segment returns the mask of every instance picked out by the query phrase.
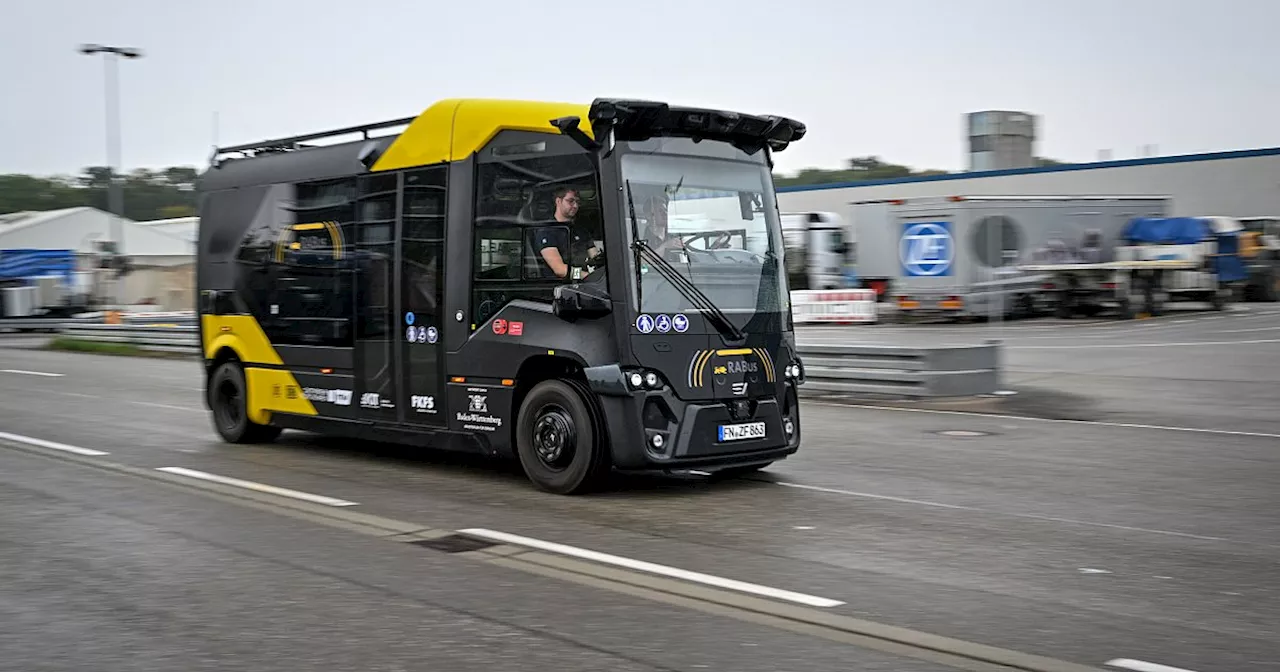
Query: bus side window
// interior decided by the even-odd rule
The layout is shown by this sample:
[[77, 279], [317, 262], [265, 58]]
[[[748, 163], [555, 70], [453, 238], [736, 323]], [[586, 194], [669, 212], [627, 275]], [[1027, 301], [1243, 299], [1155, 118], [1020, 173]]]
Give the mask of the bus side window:
[[354, 280], [349, 260], [354, 221], [356, 217], [354, 202], [356, 182], [353, 177], [296, 184], [293, 203], [288, 207], [292, 214], [292, 221], [278, 240], [272, 262], [276, 271], [271, 289], [274, 300], [264, 328], [274, 344], [339, 347], [352, 347], [354, 338], [351, 309], [354, 304]]
[[[482, 325], [508, 302], [515, 299], [551, 302], [555, 286], [573, 281], [567, 278], [543, 277], [539, 252], [533, 242], [535, 230], [545, 227], [567, 226], [571, 232], [562, 255], [568, 261], [572, 253], [574, 233], [582, 241], [603, 240], [600, 211], [597, 198], [597, 181], [591, 161], [583, 152], [553, 156], [537, 156], [480, 163], [477, 176], [474, 232], [472, 310], [475, 328]], [[556, 190], [566, 186], [575, 189], [578, 209], [572, 221], [557, 221]]]

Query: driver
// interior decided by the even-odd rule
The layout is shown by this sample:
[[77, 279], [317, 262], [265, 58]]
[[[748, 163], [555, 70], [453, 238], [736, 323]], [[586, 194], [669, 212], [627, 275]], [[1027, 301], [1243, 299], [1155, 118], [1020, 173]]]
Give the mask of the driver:
[[[576, 188], [562, 186], [554, 192], [555, 204], [554, 225], [542, 227], [534, 231], [534, 239], [542, 272], [542, 277], [566, 278], [572, 276], [575, 280], [582, 270], [570, 266], [572, 251], [582, 246], [587, 246], [586, 257], [590, 262], [600, 254], [600, 250], [593, 244], [584, 240], [574, 221], [579, 209], [581, 201], [579, 192]], [[569, 235], [564, 234], [567, 228]]]

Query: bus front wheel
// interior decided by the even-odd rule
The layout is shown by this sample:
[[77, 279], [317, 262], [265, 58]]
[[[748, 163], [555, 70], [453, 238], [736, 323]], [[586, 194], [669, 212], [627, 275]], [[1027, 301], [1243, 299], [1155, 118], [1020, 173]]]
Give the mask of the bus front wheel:
[[207, 396], [216, 430], [223, 439], [231, 443], [249, 443], [268, 442], [274, 440], [282, 431], [278, 428], [254, 423], [248, 418], [247, 399], [247, 384], [243, 368], [237, 362], [229, 361], [219, 365], [208, 379]]
[[591, 490], [602, 482], [608, 471], [608, 462], [600, 424], [581, 387], [569, 380], [546, 380], [535, 385], [524, 398], [519, 410], [516, 429], [516, 443], [517, 453], [525, 474], [538, 489], [555, 494], [580, 494]]

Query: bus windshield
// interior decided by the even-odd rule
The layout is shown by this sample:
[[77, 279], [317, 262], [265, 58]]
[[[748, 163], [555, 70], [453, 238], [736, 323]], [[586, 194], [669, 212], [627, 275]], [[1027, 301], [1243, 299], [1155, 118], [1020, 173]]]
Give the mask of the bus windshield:
[[[767, 165], [723, 143], [664, 139], [635, 143], [621, 159], [625, 215], [632, 240], [641, 241], [670, 264], [664, 270], [656, 267], [641, 256], [634, 257], [637, 311], [651, 315], [702, 312], [689, 291], [681, 291], [679, 284], [693, 285], [740, 330], [756, 317], [777, 317], [788, 309], [780, 226]], [[680, 278], [668, 277], [671, 272], [679, 273]]]

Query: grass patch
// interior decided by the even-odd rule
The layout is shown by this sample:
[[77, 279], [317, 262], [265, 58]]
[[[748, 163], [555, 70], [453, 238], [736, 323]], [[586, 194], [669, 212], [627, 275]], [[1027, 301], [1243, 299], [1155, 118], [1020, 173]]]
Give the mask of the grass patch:
[[104, 342], [59, 336], [51, 340], [45, 347], [50, 350], [67, 351], [109, 355], [160, 358], [189, 358], [192, 356], [185, 353], [148, 350], [137, 345], [128, 343]]

